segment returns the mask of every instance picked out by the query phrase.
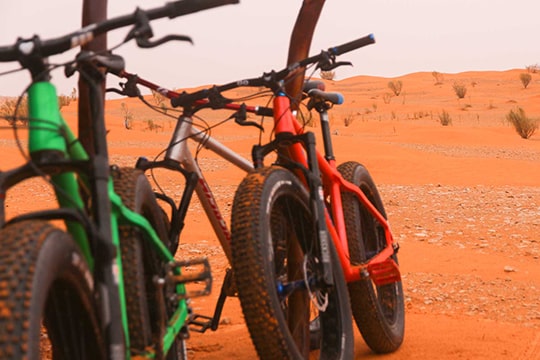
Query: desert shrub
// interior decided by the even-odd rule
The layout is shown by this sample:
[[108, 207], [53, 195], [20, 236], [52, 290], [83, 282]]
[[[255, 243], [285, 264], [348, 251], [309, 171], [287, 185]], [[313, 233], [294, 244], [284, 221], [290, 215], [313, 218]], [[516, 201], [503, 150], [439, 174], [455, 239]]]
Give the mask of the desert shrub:
[[516, 131], [523, 139], [527, 139], [531, 137], [535, 133], [539, 126], [539, 120], [527, 117], [523, 108], [519, 107], [512, 110], [506, 115], [506, 120], [513, 126]]
[[59, 95], [58, 98], [58, 102], [60, 110], [62, 107], [67, 106], [71, 103], [71, 99], [72, 100], [70, 96], [63, 95]]
[[330, 81], [334, 79], [335, 77], [335, 72], [333, 71], [325, 71], [321, 70], [320, 73], [321, 78], [325, 80], [330, 80]]
[[71, 93], [71, 95], [70, 96], [72, 101], [76, 101], [77, 99], [77, 89], [74, 87], [73, 86]]
[[[18, 98], [6, 99], [3, 102], [0, 106], [0, 117], [6, 120], [11, 124], [13, 124], [18, 120], [23, 124], [27, 124], [28, 120], [28, 101], [26, 96], [21, 99], [16, 115], [15, 113], [15, 109], [19, 100]], [[16, 116], [16, 118], [13, 117]]]
[[399, 96], [400, 92], [401, 94], [402, 86], [402, 81], [398, 80], [394, 80], [396, 81], [390, 81], [388, 84], [388, 86], [392, 91], [395, 96]]
[[[0, 106], [0, 117], [6, 119], [12, 125], [14, 121], [18, 121], [23, 124], [27, 124], [28, 120], [28, 100], [25, 95], [21, 100], [17, 109], [17, 114], [14, 113], [18, 102], [19, 98], [6, 99]], [[61, 95], [57, 97], [60, 110], [61, 108], [70, 104], [72, 99], [71, 96]], [[16, 114], [16, 119], [12, 118]]]
[[354, 120], [354, 115], [350, 114], [349, 114], [345, 116], [343, 120], [345, 128], [351, 125]]
[[156, 132], [161, 129], [163, 129], [163, 126], [155, 123], [153, 120], [150, 119], [146, 121], [146, 129], [150, 130], [151, 131], [156, 131]]
[[443, 83], [444, 79], [444, 77], [442, 73], [435, 71], [433, 71], [432, 74], [435, 80], [435, 85], [441, 85]]
[[153, 101], [157, 106], [161, 107], [162, 103], [163, 105], [167, 99], [165, 96], [158, 92], [154, 90], [151, 90], [152, 97]]
[[531, 73], [521, 73], [520, 76], [520, 81], [521, 81], [524, 88], [526, 89], [530, 82], [532, 78], [533, 77], [529, 74]]
[[446, 126], [451, 125], [452, 123], [452, 119], [450, 115], [446, 110], [442, 110], [442, 112], [438, 115], [441, 125]]
[[459, 100], [460, 99], [464, 98], [467, 92], [467, 88], [464, 84], [460, 83], [454, 83], [453, 86], [454, 91]]
[[120, 110], [124, 119], [124, 124], [125, 128], [129, 130], [130, 128], [131, 130], [132, 126], [133, 115], [131, 111], [126, 104], [122, 102]]
[[392, 96], [392, 94], [390, 93], [384, 93], [383, 96], [383, 101], [385, 104], [389, 104], [391, 100]]
[[539, 64], [536, 64], [532, 65], [526, 66], [526, 69], [528, 73], [536, 73], [540, 72], [540, 66]]

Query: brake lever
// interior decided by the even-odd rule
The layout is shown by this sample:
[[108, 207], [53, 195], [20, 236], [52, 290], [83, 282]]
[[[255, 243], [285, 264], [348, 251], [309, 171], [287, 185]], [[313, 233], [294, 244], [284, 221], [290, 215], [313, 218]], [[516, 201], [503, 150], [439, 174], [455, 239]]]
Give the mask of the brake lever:
[[340, 61], [342, 62], [335, 62], [330, 64], [326, 64], [323, 66], [319, 66], [319, 68], [323, 71], [330, 71], [340, 66], [350, 66], [354, 65], [350, 62], [344, 61]]
[[124, 41], [125, 42], [132, 39], [135, 39], [138, 46], [142, 48], [152, 48], [160, 45], [166, 42], [174, 40], [183, 41], [187, 41], [193, 43], [192, 39], [190, 37], [181, 35], [167, 35], [160, 39], [153, 41], [148, 40], [154, 36], [153, 31], [150, 25], [150, 21], [147, 14], [141, 9], [137, 8], [135, 14], [137, 20], [136, 24], [133, 29], [129, 32]]
[[332, 54], [327, 51], [322, 51], [321, 55], [321, 59], [318, 63], [316, 68], [321, 70], [324, 71], [330, 71], [340, 66], [347, 65], [353, 66], [351, 62], [342, 61], [336, 62], [336, 55]]
[[121, 82], [120, 81], [119, 85], [122, 89], [112, 88], [108, 88], [107, 87], [106, 92], [112, 92], [117, 93], [124, 96], [131, 97], [141, 97], [141, 94], [139, 89], [137, 86], [137, 75], [134, 75], [129, 77], [125, 83]]
[[247, 116], [246, 105], [241, 103], [240, 108], [240, 109], [233, 114], [230, 118], [234, 118], [235, 122], [240, 125], [243, 126], [253, 126], [259, 129], [264, 132], [264, 128], [259, 124], [255, 122], [251, 121], [247, 121]]
[[172, 41], [185, 41], [190, 43], [193, 44], [193, 43], [192, 39], [188, 36], [180, 35], [167, 35], [160, 39], [153, 41], [151, 41], [147, 38], [142, 38], [140, 37], [136, 38], [136, 42], [139, 47], [144, 48], [152, 48], [160, 45], [167, 42]]

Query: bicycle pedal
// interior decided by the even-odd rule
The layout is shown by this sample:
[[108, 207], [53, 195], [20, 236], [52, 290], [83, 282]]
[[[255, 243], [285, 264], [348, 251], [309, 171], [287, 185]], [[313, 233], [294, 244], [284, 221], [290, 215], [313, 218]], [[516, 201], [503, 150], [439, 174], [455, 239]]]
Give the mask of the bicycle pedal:
[[396, 263], [391, 257], [381, 262], [369, 263], [367, 267], [370, 277], [377, 286], [387, 285], [393, 283], [400, 281], [401, 277], [398, 265]]
[[203, 333], [207, 330], [212, 328], [214, 323], [214, 319], [211, 317], [203, 315], [197, 314], [193, 314], [188, 323], [190, 331], [194, 331], [199, 333]]
[[167, 281], [169, 284], [180, 285], [184, 285], [185, 289], [184, 293], [177, 293], [175, 294], [178, 299], [184, 299], [205, 296], [210, 294], [212, 285], [212, 277], [209, 262], [207, 258], [198, 258], [188, 260], [178, 261], [170, 264], [167, 273]]

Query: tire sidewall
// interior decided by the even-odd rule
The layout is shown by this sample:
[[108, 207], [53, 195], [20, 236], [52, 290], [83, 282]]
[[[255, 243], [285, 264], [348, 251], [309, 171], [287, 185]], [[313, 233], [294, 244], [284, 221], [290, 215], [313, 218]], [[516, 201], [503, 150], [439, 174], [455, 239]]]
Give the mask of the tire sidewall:
[[[270, 169], [270, 173], [265, 179], [262, 197], [269, 200], [265, 207], [262, 207], [259, 216], [260, 223], [263, 223], [270, 218], [270, 211], [275, 202], [284, 194], [290, 195], [290, 189], [296, 196], [301, 203], [308, 204], [309, 196], [306, 189], [294, 175], [289, 171], [278, 167]], [[271, 309], [280, 309], [281, 305], [275, 284], [275, 282], [267, 282], [267, 290], [271, 297]], [[264, 246], [268, 255], [268, 259], [274, 259], [274, 245], [270, 236], [268, 236], [270, 229], [264, 237]], [[290, 329], [285, 325], [287, 321], [281, 311], [278, 311], [273, 314], [277, 319], [281, 329], [280, 334], [288, 333]], [[274, 274], [275, 272], [273, 260], [269, 261], [264, 261], [265, 273], [270, 274]], [[289, 335], [286, 338], [289, 349], [296, 350], [296, 346]], [[296, 358], [300, 357], [299, 353]]]
[[[305, 206], [309, 212], [309, 194], [306, 188], [294, 174], [287, 170], [279, 168], [273, 168], [266, 180], [263, 191], [263, 197], [270, 200], [260, 215], [260, 219], [261, 223], [270, 217], [270, 210], [277, 199], [283, 194], [291, 195], [291, 191]], [[340, 310], [345, 312], [345, 323], [341, 325], [342, 331], [346, 337], [341, 343], [342, 348], [340, 355], [340, 359], [347, 359], [353, 356], [354, 350], [354, 343], [352, 325], [351, 321], [352, 317], [345, 279], [333, 242], [329, 241], [329, 249], [331, 253], [331, 261], [339, 265], [333, 267], [335, 272], [333, 280], [340, 283], [333, 286], [341, 288], [341, 293], [345, 296], [341, 297]], [[279, 309], [281, 306], [276, 288], [273, 283], [268, 283], [267, 291], [273, 295], [270, 299], [274, 302], [271, 309]], [[278, 311], [274, 315], [278, 318], [281, 329], [281, 333], [287, 333], [290, 331], [286, 325], [287, 321], [282, 312]], [[302, 358], [298, 351], [296, 345], [290, 336], [286, 337], [288, 346], [295, 354], [293, 358], [299, 359]], [[274, 260], [272, 239], [265, 235], [264, 241], [264, 245], [269, 253], [273, 255], [268, 257]], [[273, 261], [265, 261], [265, 265], [267, 273], [274, 274]]]
[[[87, 264], [77, 246], [70, 236], [66, 233], [58, 229], [48, 229], [45, 234], [40, 234], [43, 239], [40, 247], [35, 267], [35, 275], [33, 279], [32, 289], [40, 289], [43, 291], [36, 293], [43, 294], [48, 294], [55, 281], [60, 279], [68, 281], [70, 285], [76, 287], [78, 294], [86, 294], [79, 298], [86, 308], [96, 309], [93, 300], [93, 278]], [[31, 344], [39, 344], [41, 320], [44, 316], [46, 296], [31, 296], [30, 315], [29, 323], [33, 325], [30, 331]], [[29, 358], [38, 358], [39, 350], [39, 345], [34, 356], [31, 351]]]

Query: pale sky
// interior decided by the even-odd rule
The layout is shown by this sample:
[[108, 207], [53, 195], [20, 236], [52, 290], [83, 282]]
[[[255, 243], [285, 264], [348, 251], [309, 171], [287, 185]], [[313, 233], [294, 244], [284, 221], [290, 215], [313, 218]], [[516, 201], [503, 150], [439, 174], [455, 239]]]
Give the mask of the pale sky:
[[[336, 69], [336, 80], [359, 75], [394, 77], [420, 71], [451, 73], [473, 70], [507, 70], [540, 63], [540, 0], [326, 0], [315, 34], [310, 53], [315, 54], [321, 50], [373, 33], [377, 43], [340, 57], [353, 63], [353, 67]], [[126, 44], [115, 52], [125, 57], [127, 70], [168, 88], [177, 88], [222, 83], [259, 76], [265, 71], [282, 69], [285, 65], [289, 39], [302, 0], [240, 0], [240, 4], [227, 6], [173, 19], [165, 19], [153, 22], [155, 38], [172, 33], [190, 35], [195, 44], [172, 42], [155, 49], [138, 49], [134, 43]], [[37, 34], [45, 38], [59, 36], [78, 29], [81, 23], [82, 0], [0, 0], [0, 45], [12, 45], [18, 36], [27, 37]], [[138, 6], [145, 9], [165, 4], [165, 0], [109, 0], [108, 17], [129, 14]], [[16, 95], [29, 83], [29, 76], [25, 73], [0, 77], [0, 95]], [[66, 80], [61, 70], [52, 74], [61, 94], [69, 94], [76, 85], [78, 75]], [[109, 33], [109, 46], [115, 45], [127, 34], [128, 28]], [[52, 62], [58, 63], [72, 58], [77, 50], [50, 58]], [[0, 64], [0, 72], [17, 67], [16, 63]], [[115, 84], [119, 81], [111, 76], [108, 84]]]

